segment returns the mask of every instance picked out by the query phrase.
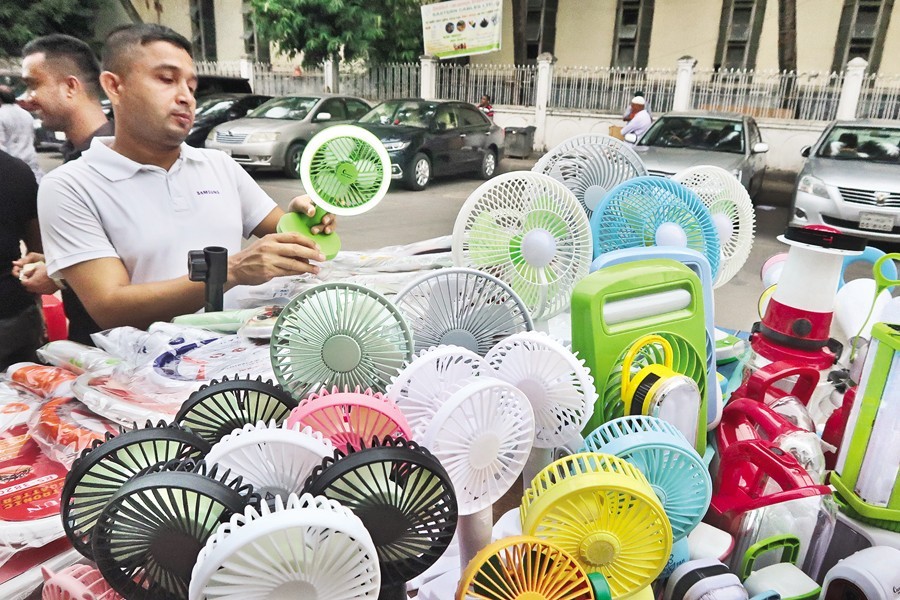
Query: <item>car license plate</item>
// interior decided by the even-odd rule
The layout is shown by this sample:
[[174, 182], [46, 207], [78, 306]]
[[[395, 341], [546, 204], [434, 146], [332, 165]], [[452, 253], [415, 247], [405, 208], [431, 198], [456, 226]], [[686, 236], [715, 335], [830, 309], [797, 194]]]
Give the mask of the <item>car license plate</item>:
[[894, 224], [894, 215], [869, 212], [861, 212], [859, 225], [860, 229], [876, 231], [888, 232], [892, 231]]

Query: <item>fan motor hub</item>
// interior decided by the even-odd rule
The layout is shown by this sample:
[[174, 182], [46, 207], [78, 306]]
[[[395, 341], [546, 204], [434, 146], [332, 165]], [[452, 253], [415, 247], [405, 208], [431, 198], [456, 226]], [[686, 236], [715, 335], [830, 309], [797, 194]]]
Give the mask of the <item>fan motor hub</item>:
[[315, 586], [309, 582], [303, 581], [289, 581], [279, 585], [269, 592], [267, 598], [270, 600], [294, 600], [302, 598], [304, 600], [318, 600], [319, 595]]
[[478, 346], [477, 339], [473, 333], [465, 329], [459, 328], [455, 328], [445, 332], [440, 339], [440, 344], [445, 345], [454, 345], [462, 347], [473, 352], [478, 353]]
[[185, 532], [168, 530], [160, 532], [150, 544], [149, 553], [157, 563], [161, 569], [184, 581], [190, 581], [193, 566], [204, 544], [199, 541], [196, 537]]
[[608, 191], [605, 187], [597, 184], [593, 184], [586, 189], [583, 196], [583, 200], [586, 207], [593, 212], [595, 211]]
[[531, 591], [527, 591], [515, 596], [515, 600], [546, 600], [547, 596], [540, 592]]
[[469, 450], [469, 458], [471, 466], [477, 469], [483, 469], [495, 462], [499, 453], [501, 444], [498, 435], [492, 431], [488, 431], [481, 434], [474, 439]]
[[592, 565], [599, 566], [606, 566], [613, 562], [621, 550], [621, 545], [618, 539], [612, 534], [605, 532], [596, 532], [584, 538], [579, 549], [581, 555], [583, 559]]
[[547, 401], [547, 391], [543, 383], [539, 380], [531, 378], [527, 378], [515, 383], [515, 385], [528, 399], [536, 414], [540, 412], [546, 405]]
[[324, 342], [322, 349], [322, 359], [328, 368], [337, 372], [348, 372], [358, 367], [362, 358], [362, 351], [358, 342], [350, 336], [339, 334], [333, 336]]
[[344, 184], [347, 185], [354, 183], [358, 177], [358, 169], [354, 163], [348, 161], [346, 162], [342, 162], [338, 164], [335, 170], [335, 174], [339, 181]]
[[523, 237], [521, 243], [521, 250], [522, 256], [529, 265], [536, 268], [543, 268], [549, 266], [556, 254], [557, 245], [555, 236], [547, 230], [542, 228], [536, 228], [526, 233]]
[[651, 488], [659, 499], [664, 508], [667, 500], [667, 494], [663, 488], [654, 484], [651, 484]]
[[411, 526], [410, 520], [403, 510], [395, 506], [387, 504], [379, 504], [368, 507], [357, 507], [354, 511], [370, 534], [376, 549], [396, 543], [407, 534]]

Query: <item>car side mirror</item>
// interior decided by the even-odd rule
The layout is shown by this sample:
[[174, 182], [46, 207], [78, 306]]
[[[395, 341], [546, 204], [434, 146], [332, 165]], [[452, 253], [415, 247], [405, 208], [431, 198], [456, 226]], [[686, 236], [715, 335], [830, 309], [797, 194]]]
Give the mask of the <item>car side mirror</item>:
[[625, 134], [624, 139], [627, 142], [633, 144], [637, 142], [637, 138], [636, 134], [632, 133], [627, 133], [629, 134]]
[[769, 148], [768, 144], [762, 142], [758, 142], [752, 146], [752, 153], [756, 154], [760, 153], [764, 153], [768, 152]]
[[807, 145], [808, 146], [804, 146], [801, 150], [801, 156], [804, 157], [809, 157], [811, 150], [811, 146]]
[[239, 118], [244, 114], [241, 110], [237, 109], [231, 109], [226, 112], [226, 116], [228, 120], [233, 120]]
[[316, 121], [327, 121], [332, 119], [332, 117], [331, 113], [325, 112], [320, 112], [316, 117]]

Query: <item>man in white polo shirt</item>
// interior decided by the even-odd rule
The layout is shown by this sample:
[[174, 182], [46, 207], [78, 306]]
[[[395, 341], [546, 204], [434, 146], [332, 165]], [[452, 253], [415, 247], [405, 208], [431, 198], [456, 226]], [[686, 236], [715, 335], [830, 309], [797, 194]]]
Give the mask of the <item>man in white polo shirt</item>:
[[[222, 152], [192, 148], [183, 143], [194, 122], [196, 76], [189, 41], [170, 29], [158, 25], [140, 24], [116, 30], [109, 36], [103, 49], [101, 83], [113, 107], [116, 122], [114, 138], [95, 138], [80, 160], [69, 162], [44, 177], [37, 202], [49, 274], [62, 277], [75, 291], [100, 328], [128, 325], [144, 328], [153, 322], [196, 311], [204, 305], [204, 285], [187, 279], [188, 251], [214, 245], [229, 249], [227, 291], [241, 284], [257, 285], [277, 276], [319, 272], [312, 262], [325, 260], [313, 241], [296, 233], [274, 233], [283, 213], [243, 169]], [[315, 213], [307, 196], [292, 199], [291, 210]], [[334, 230], [334, 217], [329, 215], [318, 229], [328, 233]], [[241, 251], [241, 239], [252, 235], [262, 238]]]

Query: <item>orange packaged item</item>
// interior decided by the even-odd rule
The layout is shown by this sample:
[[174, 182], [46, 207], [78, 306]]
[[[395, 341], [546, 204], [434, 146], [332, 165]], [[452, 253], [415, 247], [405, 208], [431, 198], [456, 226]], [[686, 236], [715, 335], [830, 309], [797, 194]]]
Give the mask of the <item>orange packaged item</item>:
[[57, 367], [40, 365], [36, 363], [23, 362], [10, 365], [7, 370], [7, 376], [13, 384], [22, 388], [43, 398], [48, 398], [71, 395], [71, 386], [77, 375], [67, 370]]
[[44, 451], [52, 458], [70, 467], [79, 454], [95, 440], [103, 440], [106, 432], [115, 433], [119, 431], [115, 423], [93, 412], [73, 397], [53, 399], [45, 403], [37, 413], [31, 424], [31, 433]]

